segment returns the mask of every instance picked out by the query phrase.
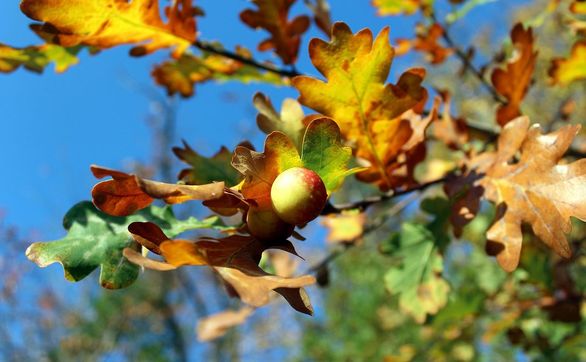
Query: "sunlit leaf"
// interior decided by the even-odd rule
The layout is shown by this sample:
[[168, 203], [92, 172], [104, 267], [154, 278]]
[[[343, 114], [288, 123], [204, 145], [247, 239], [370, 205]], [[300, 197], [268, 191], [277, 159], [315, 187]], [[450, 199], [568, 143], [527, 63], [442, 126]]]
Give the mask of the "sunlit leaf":
[[17, 69], [21, 66], [29, 70], [40, 73], [50, 64], [54, 64], [56, 72], [60, 73], [65, 71], [70, 67], [78, 63], [77, 53], [81, 50], [80, 46], [67, 48], [56, 45], [48, 44], [37, 46], [31, 46], [23, 48], [14, 48], [0, 43], [0, 72], [8, 73]]
[[129, 224], [139, 221], [152, 221], [161, 226], [166, 234], [174, 236], [188, 230], [206, 228], [222, 227], [221, 222], [216, 218], [200, 221], [194, 218], [183, 220], [176, 219], [170, 208], [149, 207], [140, 211], [136, 214], [128, 217], [119, 217], [111, 216], [100, 211], [90, 202], [81, 202], [71, 208], [64, 218], [63, 224], [68, 233], [65, 237], [59, 240], [48, 242], [37, 242], [30, 245], [26, 253], [27, 257], [41, 267], [45, 267], [56, 262], [62, 265], [67, 279], [71, 281], [79, 281], [83, 279], [96, 269], [100, 267], [100, 283], [103, 287], [111, 289], [123, 288], [133, 283], [138, 275], [138, 267], [134, 264], [127, 261], [122, 254], [124, 249], [136, 250], [138, 246], [132, 239], [130, 233], [126, 230]]
[[88, 1], [68, 0], [22, 0], [20, 8], [29, 17], [44, 24], [34, 24], [34, 29], [45, 39], [50, 38], [54, 43], [67, 47], [83, 44], [102, 49], [124, 44], [130, 44], [134, 46], [130, 54], [137, 55], [148, 54], [161, 48], [172, 48], [174, 56], [179, 56], [195, 41], [196, 35], [195, 15], [199, 14], [199, 9], [193, 7], [192, 0], [182, 0], [176, 1], [166, 9], [168, 23], [162, 21], [158, 0], [134, 0], [130, 2], [123, 0], [92, 0]]
[[552, 63], [549, 69], [549, 74], [552, 79], [554, 84], [567, 85], [575, 81], [584, 80], [586, 79], [586, 41], [577, 41], [573, 46], [570, 56], [567, 58], [556, 58], [552, 60]]

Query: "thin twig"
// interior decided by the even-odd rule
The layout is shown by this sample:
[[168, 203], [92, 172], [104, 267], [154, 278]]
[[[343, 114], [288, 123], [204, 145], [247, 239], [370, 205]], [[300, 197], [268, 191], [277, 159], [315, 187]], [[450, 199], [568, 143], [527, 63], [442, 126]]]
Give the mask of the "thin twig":
[[496, 101], [503, 104], [507, 102], [503, 98], [497, 91], [491, 83], [486, 80], [483, 74], [471, 61], [465, 52], [459, 47], [457, 45], [450, 35], [446, 26], [440, 23], [437, 19], [436, 15], [432, 11], [431, 15], [431, 19], [437, 24], [441, 26], [443, 30], [442, 37], [449, 47], [454, 50], [456, 55], [464, 65], [466, 70], [468, 70], [472, 72], [494, 99]]
[[236, 53], [223, 49], [212, 44], [208, 42], [197, 39], [193, 44], [194, 46], [203, 51], [223, 56], [254, 67], [260, 69], [280, 75], [284, 77], [292, 78], [293, 77], [303, 75], [293, 68], [291, 69], [282, 69], [270, 64], [262, 63], [251, 58], [248, 58]]
[[357, 209], [362, 211], [374, 204], [408, 194], [417, 191], [421, 191], [438, 184], [443, 183], [447, 180], [447, 176], [415, 186], [408, 189], [397, 191], [393, 191], [377, 196], [371, 197], [355, 202], [335, 205], [328, 203], [322, 212], [322, 215], [336, 214], [344, 211]]
[[[327, 265], [350, 249], [358, 245], [357, 241], [369, 233], [384, 225], [387, 219], [392, 216], [397, 214], [418, 198], [420, 194], [412, 194], [412, 195], [396, 204], [381, 216], [377, 218], [365, 228], [362, 234], [353, 241], [343, 244], [344, 248], [342, 249], [334, 249], [325, 257], [317, 263], [309, 267], [303, 274], [308, 274], [316, 272], [327, 266]], [[421, 187], [419, 191], [424, 190]], [[416, 191], [414, 188], [410, 191]]]

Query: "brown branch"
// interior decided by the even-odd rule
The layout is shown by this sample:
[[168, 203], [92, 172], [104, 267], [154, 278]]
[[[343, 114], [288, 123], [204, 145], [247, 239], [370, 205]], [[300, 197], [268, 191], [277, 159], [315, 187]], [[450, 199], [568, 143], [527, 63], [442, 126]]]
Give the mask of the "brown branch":
[[201, 40], [197, 39], [193, 44], [194, 46], [203, 51], [223, 56], [254, 67], [258, 69], [264, 70], [270, 72], [286, 77], [291, 78], [302, 74], [294, 69], [287, 69], [279, 68], [273, 65], [261, 62], [221, 48], [214, 45], [206, 41]]

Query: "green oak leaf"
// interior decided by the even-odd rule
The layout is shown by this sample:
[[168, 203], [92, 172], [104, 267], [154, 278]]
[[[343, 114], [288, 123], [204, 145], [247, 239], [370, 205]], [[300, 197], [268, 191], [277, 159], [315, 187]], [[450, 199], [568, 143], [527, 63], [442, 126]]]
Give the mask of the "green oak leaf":
[[161, 207], [151, 206], [129, 217], [114, 217], [99, 211], [90, 201], [84, 201], [73, 206], [64, 217], [63, 226], [68, 232], [66, 236], [60, 240], [49, 242], [37, 242], [30, 245], [26, 252], [27, 257], [41, 267], [45, 267], [56, 262], [63, 266], [66, 280], [79, 281], [83, 279], [96, 269], [100, 267], [100, 283], [103, 288], [116, 289], [127, 287], [137, 279], [139, 272], [139, 267], [127, 260], [122, 254], [123, 249], [127, 247], [139, 247], [130, 236], [127, 227], [130, 223], [150, 221], [155, 223], [170, 237], [174, 237], [181, 233], [189, 230], [205, 228], [224, 229], [224, 225], [218, 217], [209, 218], [201, 221], [191, 217], [185, 220], [176, 219], [170, 207]]
[[72, 47], [68, 48], [52, 44], [45, 44], [37, 46], [30, 46], [23, 48], [16, 48], [0, 43], [0, 72], [8, 73], [16, 70], [21, 66], [33, 72], [41, 73], [49, 64], [54, 63], [56, 72], [61, 73], [68, 69], [69, 67], [78, 63], [77, 55], [82, 48], [81, 46]]
[[321, 118], [313, 120], [308, 126], [303, 139], [301, 159], [305, 167], [314, 171], [321, 177], [329, 194], [340, 187], [345, 177], [364, 170], [364, 168], [356, 168], [348, 169], [348, 164], [352, 157], [352, 149], [342, 144], [341, 136], [339, 127], [336, 122], [328, 118]]
[[227, 186], [233, 186], [239, 183], [242, 178], [241, 174], [231, 166], [232, 154], [227, 148], [223, 147], [214, 155], [210, 159], [200, 155], [184, 141], [184, 148], [174, 147], [173, 151], [178, 158], [191, 166], [192, 168], [184, 169], [179, 173], [178, 178], [186, 183], [195, 185], [212, 183], [218, 181], [224, 181]]
[[399, 265], [388, 270], [384, 277], [386, 288], [394, 295], [398, 295], [400, 308], [414, 317], [417, 322], [423, 323], [427, 314], [435, 314], [446, 304], [448, 292], [450, 288], [448, 284], [441, 276], [443, 269], [443, 259], [438, 250], [434, 236], [430, 230], [423, 225], [412, 223], [404, 223], [399, 233], [393, 235], [384, 249], [399, 259]]

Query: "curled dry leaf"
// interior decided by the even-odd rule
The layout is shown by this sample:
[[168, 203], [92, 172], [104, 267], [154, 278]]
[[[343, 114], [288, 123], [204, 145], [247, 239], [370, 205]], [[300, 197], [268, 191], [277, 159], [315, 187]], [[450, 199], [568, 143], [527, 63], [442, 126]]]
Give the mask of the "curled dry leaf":
[[507, 101], [504, 105], [500, 105], [497, 111], [496, 119], [498, 124], [503, 126], [515, 118], [521, 115], [520, 106], [530, 86], [537, 58], [537, 51], [534, 51], [534, 38], [532, 28], [525, 29], [521, 23], [515, 25], [511, 32], [511, 40], [515, 48], [515, 52], [507, 64], [506, 69], [495, 69], [491, 77], [492, 83], [498, 93], [505, 97]]
[[269, 32], [271, 36], [259, 44], [258, 50], [263, 51], [274, 50], [277, 55], [282, 59], [285, 64], [292, 64], [296, 61], [302, 34], [308, 29], [310, 22], [308, 16], [299, 16], [290, 21], [288, 19], [288, 15], [290, 8], [297, 0], [251, 0], [257, 6], [258, 10], [247, 9], [240, 14], [241, 19], [246, 25], [256, 29], [262, 28]]
[[23, 48], [15, 48], [0, 43], [0, 72], [9, 73], [17, 69], [22, 66], [28, 70], [35, 72], [40, 73], [51, 63], [54, 63], [56, 72], [60, 73], [65, 71], [70, 67], [78, 63], [77, 55], [82, 47], [75, 47], [67, 48], [51, 44], [47, 44], [36, 46], [30, 46]]
[[408, 49], [411, 48], [417, 51], [424, 53], [428, 56], [430, 62], [435, 65], [443, 63], [447, 58], [447, 57], [453, 53], [453, 49], [442, 46], [439, 42], [441, 40], [444, 30], [441, 25], [435, 23], [428, 27], [426, 27], [419, 23], [416, 28], [416, 38], [412, 40], [402, 39], [396, 39], [401, 49], [401, 53], [397, 52], [397, 55], [401, 55], [407, 52]]
[[229, 310], [217, 313], [199, 320], [196, 331], [198, 340], [201, 342], [208, 342], [223, 336], [232, 328], [244, 323], [254, 311], [254, 309], [249, 307], [244, 307], [236, 311]]
[[95, 177], [100, 178], [111, 176], [111, 180], [103, 181], [95, 185], [92, 191], [93, 202], [99, 209], [113, 216], [124, 216], [129, 215], [150, 205], [156, 199], [161, 199], [170, 204], [175, 204], [193, 200], [209, 200], [221, 197], [224, 192], [224, 183], [220, 182], [203, 185], [178, 185], [162, 183], [141, 178], [135, 175], [125, 173], [98, 166], [92, 165], [91, 170]]
[[102, 49], [124, 44], [135, 45], [130, 54], [137, 55], [148, 54], [162, 48], [172, 48], [174, 56], [179, 57], [196, 40], [196, 27], [195, 16], [199, 14], [199, 10], [192, 5], [192, 0], [178, 0], [164, 10], [169, 21], [165, 23], [161, 18], [158, 0], [134, 0], [130, 2], [123, 0], [82, 1], [68, 0], [23, 0], [20, 6], [21, 10], [29, 17], [44, 24], [34, 24], [33, 29], [43, 37], [48, 38], [54, 43], [67, 47], [83, 44]]
[[575, 81], [586, 79], [586, 41], [577, 41], [573, 46], [570, 56], [567, 58], [557, 58], [553, 59], [550, 67], [548, 73], [554, 84], [563, 85], [567, 85]]
[[309, 45], [311, 61], [328, 81], [302, 76], [293, 79], [293, 83], [300, 93], [299, 102], [336, 121], [340, 127], [344, 140], [351, 143], [355, 149], [356, 156], [369, 162], [371, 166], [371, 173], [378, 173], [378, 178], [370, 181], [375, 182], [384, 190], [395, 186], [386, 166], [394, 163], [402, 148], [409, 140], [413, 132], [409, 122], [400, 118], [402, 114], [414, 107], [426, 97], [426, 90], [420, 86], [425, 74], [424, 69], [411, 69], [403, 74], [396, 85], [384, 83], [388, 75], [394, 52], [389, 43], [389, 28], [384, 28], [374, 41], [372, 33], [367, 28], [354, 35], [345, 23], [336, 23], [333, 28], [331, 41], [327, 42], [314, 38]]
[[[258, 265], [263, 251], [270, 249], [282, 250], [295, 255], [297, 254], [292, 244], [285, 240], [269, 244], [261, 242], [253, 237], [236, 235], [220, 239], [202, 238], [195, 242], [184, 240], [170, 240], [154, 223], [134, 223], [129, 226], [133, 239], [150, 250], [163, 256], [166, 264], [175, 267], [189, 265], [210, 266], [219, 274], [227, 285], [229, 291], [246, 303], [256, 307], [264, 305], [269, 302], [272, 290], [284, 296], [295, 309], [306, 314], [311, 314], [312, 310], [306, 294], [301, 288], [315, 283], [315, 278], [309, 275], [291, 278], [285, 278], [270, 274], [261, 269]], [[147, 267], [154, 265], [157, 270], [168, 266], [158, 263], [153, 264], [140, 258], [132, 253], [126, 252], [140, 265]]]

